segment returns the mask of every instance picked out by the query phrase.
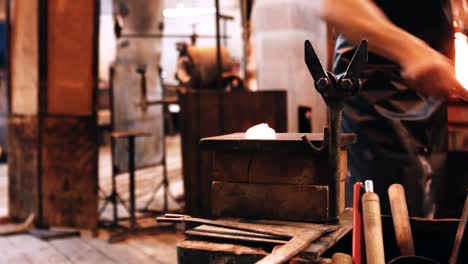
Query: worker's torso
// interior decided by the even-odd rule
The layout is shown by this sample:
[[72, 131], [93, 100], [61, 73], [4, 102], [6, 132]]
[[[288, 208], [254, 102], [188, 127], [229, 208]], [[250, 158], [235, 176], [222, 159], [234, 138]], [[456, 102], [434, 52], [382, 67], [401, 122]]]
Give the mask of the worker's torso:
[[[378, 146], [388, 146], [388, 150], [392, 150], [398, 153], [403, 151], [400, 136], [390, 127], [388, 120], [396, 120], [405, 123], [418, 120], [418, 122], [429, 120], [431, 116], [445, 106], [444, 102], [425, 98], [405, 85], [401, 79], [399, 66], [377, 55], [369, 53], [369, 69], [364, 74], [364, 80], [363, 88], [359, 95], [349, 100], [345, 110], [345, 118], [344, 131], [359, 132], [363, 130], [369, 131], [370, 136], [369, 140], [376, 142]], [[449, 57], [453, 55], [453, 41], [454, 33], [447, 1], [443, 0], [374, 0], [392, 22], [410, 33], [422, 39], [435, 49]], [[341, 73], [345, 71], [354, 52], [354, 46], [347, 41], [341, 34], [337, 39], [334, 72]], [[431, 139], [424, 138], [419, 134], [414, 137], [423, 145], [430, 144]], [[386, 134], [384, 139], [379, 133], [384, 130]], [[371, 134], [376, 132], [375, 139]]]
[[[363, 84], [360, 93], [347, 101], [343, 118], [343, 131], [357, 134], [359, 142], [350, 148], [348, 157], [350, 173], [359, 180], [379, 178], [380, 186], [387, 186], [392, 183], [399, 182], [412, 189], [409, 205], [414, 210], [427, 206], [431, 207], [415, 214], [426, 215], [433, 205], [433, 197], [426, 201], [427, 194], [439, 178], [434, 176], [442, 172], [447, 145], [447, 122], [445, 101], [425, 98], [407, 86], [401, 78], [399, 66], [370, 52], [368, 68], [363, 75]], [[393, 23], [423, 40], [435, 49], [449, 57], [453, 55], [453, 30], [450, 12], [446, 0], [374, 0]], [[343, 73], [346, 69], [355, 49], [341, 34], [337, 39], [334, 69], [335, 73]]]

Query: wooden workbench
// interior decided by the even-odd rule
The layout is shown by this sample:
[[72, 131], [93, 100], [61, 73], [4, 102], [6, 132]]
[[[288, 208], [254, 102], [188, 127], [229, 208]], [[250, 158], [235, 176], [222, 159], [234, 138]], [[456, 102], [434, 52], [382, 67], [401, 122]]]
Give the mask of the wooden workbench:
[[210, 153], [202, 153], [199, 148], [199, 142], [203, 138], [238, 132], [245, 132], [248, 128], [261, 123], [267, 123], [278, 132], [286, 132], [287, 128], [286, 103], [286, 91], [236, 92], [222, 92], [206, 90], [201, 91], [190, 91], [179, 96], [179, 101], [181, 108], [180, 118], [182, 142], [182, 149], [184, 184], [186, 208], [186, 213], [197, 217], [211, 217], [210, 193], [212, 180], [211, 173], [211, 158]]

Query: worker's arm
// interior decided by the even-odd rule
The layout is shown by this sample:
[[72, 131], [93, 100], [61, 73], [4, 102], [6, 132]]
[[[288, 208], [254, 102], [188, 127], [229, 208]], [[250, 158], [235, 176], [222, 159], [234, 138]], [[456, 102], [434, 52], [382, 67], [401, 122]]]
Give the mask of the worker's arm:
[[422, 94], [437, 96], [446, 96], [455, 90], [459, 90], [464, 92], [462, 85], [456, 80], [454, 70], [453, 63], [441, 54], [433, 49], [423, 41], [393, 24], [375, 4], [370, 0], [315, 0], [316, 4], [313, 11], [339, 32], [344, 34], [350, 41], [357, 43], [362, 39], [367, 39], [369, 42], [369, 49], [373, 52], [393, 61], [402, 67], [402, 75], [411, 87], [418, 89]]

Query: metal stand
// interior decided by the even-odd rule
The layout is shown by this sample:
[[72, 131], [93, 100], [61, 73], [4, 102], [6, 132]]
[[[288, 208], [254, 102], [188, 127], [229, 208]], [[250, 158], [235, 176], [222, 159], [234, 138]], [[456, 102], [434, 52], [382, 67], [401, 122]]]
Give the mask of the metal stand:
[[[118, 213], [118, 204], [121, 204], [130, 215], [130, 212], [125, 204], [125, 200], [119, 195], [117, 191], [116, 180], [116, 175], [115, 171], [117, 170], [113, 163], [110, 169], [112, 169], [111, 184], [111, 193], [107, 196], [105, 196], [104, 201], [105, 201], [103, 205], [99, 211], [99, 215], [102, 215], [108, 204], [111, 203], [113, 206], [112, 214], [113, 216], [112, 220], [109, 224], [100, 220], [100, 224], [105, 227], [111, 228], [115, 228], [119, 227], [118, 220], [119, 220]], [[114, 153], [115, 137], [111, 135], [111, 156]], [[130, 148], [129, 150], [129, 157], [130, 155]], [[103, 192], [102, 190], [99, 191]]]
[[[169, 190], [169, 184], [167, 168], [166, 141], [165, 126], [163, 121], [162, 144], [162, 161], [157, 165], [162, 165], [163, 171], [163, 177], [161, 181], [152, 192], [150, 199], [146, 202], [145, 207], [141, 210], [136, 210], [135, 183], [135, 172], [136, 168], [135, 161], [135, 139], [138, 137], [148, 137], [153, 135], [139, 131], [131, 131], [113, 132], [111, 135], [111, 146], [112, 156], [114, 152], [115, 141], [120, 138], [127, 139], [128, 145], [128, 162], [129, 184], [129, 196], [128, 206], [118, 193], [116, 183], [116, 166], [112, 163], [112, 191], [110, 195], [105, 198], [105, 202], [99, 213], [102, 214], [109, 203], [113, 204], [113, 220], [109, 223], [100, 222], [106, 227], [111, 228], [119, 228], [124, 230], [114, 234], [110, 237], [109, 242], [113, 243], [121, 241], [133, 235], [140, 234], [146, 234], [167, 227], [173, 227], [173, 225], [164, 225], [152, 223], [152, 225], [145, 227], [138, 225], [136, 214], [138, 212], [146, 213], [142, 218], [151, 217], [169, 212], [168, 203], [169, 197], [177, 202], [175, 198]], [[155, 105], [163, 105], [163, 114], [166, 113], [167, 104], [177, 103], [177, 100], [171, 99], [166, 99], [154, 101], [147, 100], [146, 73], [146, 66], [140, 66], [137, 71], [141, 76], [141, 102], [136, 105], [144, 111], [150, 106]], [[154, 200], [157, 193], [162, 187], [163, 191], [163, 208], [160, 210], [150, 210], [149, 207]], [[118, 216], [118, 205], [121, 204], [127, 211], [130, 217], [124, 218]], [[121, 221], [129, 221], [128, 226], [120, 224]], [[161, 83], [163, 79], [160, 69]], [[162, 85], [164, 98], [164, 86]]]
[[[114, 140], [120, 138], [126, 138], [128, 143], [128, 162], [129, 184], [129, 204], [128, 209], [129, 215], [128, 219], [118, 217], [117, 212], [117, 198], [125, 206], [123, 202], [116, 192], [115, 175], [113, 175], [113, 188], [111, 196], [113, 207], [114, 218], [113, 221], [113, 226], [122, 228], [124, 230], [111, 235], [108, 242], [113, 243], [122, 241], [133, 235], [142, 234], [147, 234], [161, 229], [167, 227], [173, 227], [173, 225], [152, 225], [148, 227], [141, 227], [137, 222], [135, 201], [136, 203], [135, 194], [135, 137], [146, 137], [151, 136], [151, 134], [137, 131], [126, 131], [124, 132], [114, 132], [111, 136]], [[129, 220], [129, 226], [118, 225], [120, 220]]]
[[[162, 135], [162, 158], [161, 163], [163, 170], [163, 178], [161, 182], [155, 187], [150, 198], [147, 202], [144, 208], [138, 211], [149, 213], [151, 213], [159, 215], [169, 213], [168, 200], [170, 198], [176, 203], [178, 203], [174, 195], [170, 192], [167, 168], [167, 159], [166, 136], [166, 126], [163, 120]], [[177, 98], [170, 98], [166, 97], [166, 88], [164, 84], [164, 79], [162, 73], [162, 69], [163, 68], [159, 67], [159, 76], [162, 92], [162, 100], [149, 101], [145, 98], [141, 98], [143, 102], [139, 105], [146, 107], [154, 105], [162, 105], [163, 111], [163, 117], [165, 117], [168, 113], [167, 105], [179, 103], [178, 102]], [[160, 210], [153, 210], [149, 208], [154, 200], [158, 191], [162, 188], [163, 190], [163, 208]], [[142, 74], [142, 88], [144, 80], [146, 80], [144, 70], [139, 73]], [[172, 213], [177, 212], [181, 210], [173, 210]]]
[[[162, 155], [162, 159], [163, 177], [162, 181], [156, 186], [152, 192], [151, 198], [147, 201], [145, 207], [140, 211], [144, 212], [148, 212], [160, 214], [164, 214], [169, 212], [168, 203], [168, 198], [170, 198], [177, 202], [175, 197], [170, 191], [169, 187], [169, 183], [167, 170], [166, 147], [165, 132], [163, 132]], [[162, 188], [163, 190], [163, 206], [162, 210], [158, 211], [153, 210], [149, 209], [150, 206], [154, 200], [158, 191]], [[166, 107], [164, 104], [163, 108], [163, 112], [166, 112]], [[163, 131], [165, 131], [165, 127], [163, 124]]]

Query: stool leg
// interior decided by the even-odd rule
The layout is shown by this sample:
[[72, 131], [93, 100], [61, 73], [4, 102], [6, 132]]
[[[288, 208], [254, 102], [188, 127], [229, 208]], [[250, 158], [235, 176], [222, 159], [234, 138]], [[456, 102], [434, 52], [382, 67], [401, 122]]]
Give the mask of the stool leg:
[[[168, 191], [169, 185], [167, 171], [167, 161], [166, 136], [166, 127], [163, 119], [162, 140], [162, 156], [163, 176], [163, 213], [167, 213], [168, 211]], [[164, 115], [165, 115], [169, 112], [165, 105], [163, 109]]]
[[163, 197], [164, 201], [163, 202], [163, 212], [166, 213], [168, 212], [168, 195], [169, 189], [168, 191], [169, 185], [167, 171], [166, 157], [164, 153], [163, 162], [163, 192], [164, 190]]
[[135, 161], [134, 157], [135, 151], [135, 138], [132, 136], [128, 138], [128, 146], [129, 150], [128, 161], [129, 178], [130, 206], [130, 229], [133, 229], [132, 230], [136, 227], [135, 208]]
[[116, 169], [114, 163], [114, 147], [115, 141], [113, 137], [111, 137], [111, 160], [112, 158], [111, 165], [112, 174], [111, 177], [112, 188], [111, 195], [111, 200], [113, 207], [113, 225], [116, 226], [118, 225], [118, 207], [117, 209], [118, 203], [117, 199], [116, 174], [115, 176]]
[[117, 226], [118, 222], [118, 210], [117, 205], [118, 207], [117, 201], [118, 203], [117, 198], [116, 181], [116, 177], [114, 173], [112, 173], [112, 188], [111, 197], [111, 201], [113, 205], [113, 222], [114, 226]]

